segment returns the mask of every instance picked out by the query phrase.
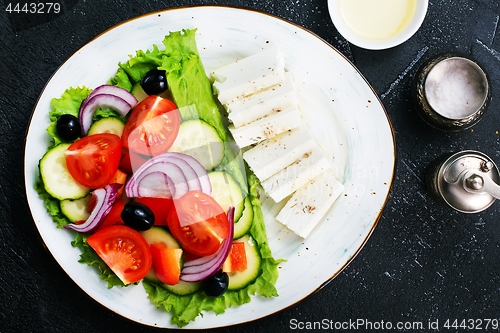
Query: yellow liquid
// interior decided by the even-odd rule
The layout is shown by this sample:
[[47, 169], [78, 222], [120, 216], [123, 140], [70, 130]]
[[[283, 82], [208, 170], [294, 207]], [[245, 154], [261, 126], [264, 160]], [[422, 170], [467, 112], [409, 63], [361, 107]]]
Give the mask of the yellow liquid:
[[415, 13], [416, 5], [416, 0], [339, 0], [339, 10], [341, 15], [349, 28], [356, 34], [364, 38], [374, 40], [381, 40], [390, 38], [398, 34], [409, 24]]

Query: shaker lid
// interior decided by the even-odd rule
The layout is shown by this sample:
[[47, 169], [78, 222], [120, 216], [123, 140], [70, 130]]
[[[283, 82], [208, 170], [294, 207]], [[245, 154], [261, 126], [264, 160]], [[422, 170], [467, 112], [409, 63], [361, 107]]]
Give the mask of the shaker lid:
[[[474, 213], [482, 211], [489, 207], [497, 199], [487, 192], [475, 192], [466, 190], [466, 176], [470, 171], [474, 171], [482, 177], [489, 177], [494, 183], [499, 184], [500, 178], [498, 168], [488, 156], [480, 152], [474, 151], [463, 151], [450, 156], [443, 164], [439, 171], [438, 180], [438, 188], [444, 200], [453, 208], [458, 211], [466, 213]], [[474, 184], [469, 185], [474, 186]]]

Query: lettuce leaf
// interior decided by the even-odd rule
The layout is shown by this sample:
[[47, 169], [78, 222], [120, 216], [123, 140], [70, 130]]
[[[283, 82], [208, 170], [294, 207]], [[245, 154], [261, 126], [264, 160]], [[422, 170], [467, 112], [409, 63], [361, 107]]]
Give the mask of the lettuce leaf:
[[51, 216], [53, 220], [57, 225], [57, 228], [61, 228], [65, 225], [70, 223], [69, 219], [62, 213], [60, 206], [60, 201], [52, 196], [46, 191], [42, 181], [38, 179], [35, 183], [34, 187], [40, 198], [43, 200], [48, 212]]

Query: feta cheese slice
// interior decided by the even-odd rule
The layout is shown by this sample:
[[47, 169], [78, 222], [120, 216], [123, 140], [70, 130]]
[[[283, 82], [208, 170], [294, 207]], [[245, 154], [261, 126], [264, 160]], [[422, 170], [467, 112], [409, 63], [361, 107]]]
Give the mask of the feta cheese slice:
[[287, 131], [269, 139], [263, 141], [243, 153], [243, 157], [259, 180], [263, 181], [296, 161], [305, 154], [316, 148], [317, 144], [310, 134], [306, 126], [303, 126]]
[[303, 186], [326, 170], [330, 169], [330, 164], [322, 150], [318, 147], [310, 151], [305, 154], [295, 162], [267, 179], [261, 182], [261, 184], [265, 191], [275, 202], [279, 202]]
[[273, 111], [280, 110], [299, 103], [298, 102], [295, 86], [291, 72], [285, 72], [285, 77], [284, 81], [246, 97], [240, 98], [226, 104], [225, 106], [228, 111], [228, 117], [236, 128], [252, 122], [265, 116]]
[[276, 218], [278, 221], [299, 236], [305, 239], [322, 219], [344, 189], [344, 186], [328, 172], [324, 172], [296, 191], [281, 210]]
[[283, 110], [273, 112], [267, 116], [249, 124], [235, 128], [232, 123], [228, 127], [237, 145], [241, 148], [254, 144], [282, 133], [288, 130], [299, 127], [303, 124], [300, 111], [296, 105]]
[[278, 47], [273, 47], [229, 64], [218, 69], [212, 72], [211, 76], [214, 81], [213, 86], [220, 102], [225, 104], [239, 97], [244, 97], [276, 84], [284, 80], [284, 59]]

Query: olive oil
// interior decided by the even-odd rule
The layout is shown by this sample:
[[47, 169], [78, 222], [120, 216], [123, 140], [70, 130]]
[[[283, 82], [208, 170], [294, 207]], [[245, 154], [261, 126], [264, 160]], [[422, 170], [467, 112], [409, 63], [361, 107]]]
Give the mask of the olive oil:
[[363, 38], [373, 40], [381, 40], [388, 39], [397, 35], [407, 27], [415, 14], [417, 0], [339, 0], [339, 11], [344, 20], [347, 25], [354, 33]]

